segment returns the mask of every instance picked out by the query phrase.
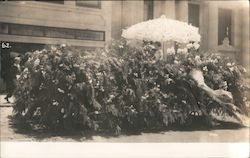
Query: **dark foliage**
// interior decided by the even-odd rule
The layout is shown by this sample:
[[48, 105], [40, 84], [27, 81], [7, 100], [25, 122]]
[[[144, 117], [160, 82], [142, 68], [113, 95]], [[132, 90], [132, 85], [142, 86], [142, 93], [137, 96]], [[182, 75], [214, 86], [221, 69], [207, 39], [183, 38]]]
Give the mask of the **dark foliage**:
[[155, 57], [156, 50], [154, 44], [147, 43], [142, 46], [132, 47], [126, 41], [122, 40], [110, 44], [107, 48], [89, 52], [69, 47], [55, 47], [33, 52], [27, 62], [18, 82], [18, 87], [15, 94], [16, 100], [14, 107], [14, 111], [16, 118], [21, 118], [30, 124], [50, 129], [59, 130], [75, 130], [90, 131], [119, 134], [123, 131], [132, 131], [137, 130], [141, 131], [157, 129], [162, 129], [173, 126], [183, 127], [191, 125], [195, 118], [202, 118], [202, 123], [209, 127], [213, 124], [212, 113], [216, 113], [219, 115], [226, 115], [226, 111], [222, 108], [208, 96], [201, 91], [190, 77], [189, 73], [192, 69], [197, 68], [202, 70], [204, 74], [205, 80], [208, 86], [214, 89], [224, 89], [232, 92], [234, 100], [234, 104], [244, 112], [246, 107], [244, 99], [242, 80], [242, 76], [243, 68], [233, 63], [228, 59], [224, 59], [217, 55], [200, 53], [191, 49], [186, 53], [173, 53], [168, 55], [166, 60], [156, 60]]

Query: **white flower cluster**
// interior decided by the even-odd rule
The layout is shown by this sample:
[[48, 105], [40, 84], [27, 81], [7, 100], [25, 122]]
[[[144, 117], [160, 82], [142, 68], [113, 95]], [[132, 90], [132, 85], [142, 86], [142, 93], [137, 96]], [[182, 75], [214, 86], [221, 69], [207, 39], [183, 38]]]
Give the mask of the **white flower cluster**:
[[187, 48], [182, 48], [184, 49], [180, 48], [178, 50], [177, 48], [177, 53], [184, 53], [184, 54], [188, 52]]
[[207, 72], [208, 70], [207, 66], [204, 66], [203, 69], [203, 71]]
[[56, 100], [52, 100], [52, 105], [58, 106], [59, 104]]
[[169, 55], [175, 54], [175, 50], [174, 47], [170, 47], [172, 48], [167, 48], [166, 53], [167, 51], [168, 56]]
[[29, 72], [28, 68], [26, 68], [24, 69], [22, 75], [23, 73], [23, 79], [27, 79], [29, 74], [31, 73]]
[[194, 42], [196, 43], [190, 43], [185, 46], [189, 49], [190, 49], [194, 48], [195, 50], [199, 49], [200, 45], [198, 42]]
[[56, 89], [61, 93], [65, 93], [64, 90], [63, 90], [60, 88]]
[[235, 63], [234, 62], [232, 63], [228, 62], [230, 63], [227, 63], [226, 65], [229, 69], [232, 73], [235, 69]]
[[227, 90], [228, 88], [228, 86], [227, 81], [223, 81], [220, 86], [221, 89]]
[[37, 58], [34, 62], [34, 66], [38, 66], [40, 63], [40, 59]]
[[200, 35], [198, 32], [198, 28], [190, 25], [187, 23], [179, 21], [178, 20], [168, 19], [164, 16], [160, 17], [162, 18], [159, 18], [152, 20], [147, 21], [136, 24], [125, 30], [123, 30], [122, 37], [129, 39], [145, 40], [152, 41], [175, 41], [181, 43], [189, 43], [190, 41], [199, 42], [200, 40]]

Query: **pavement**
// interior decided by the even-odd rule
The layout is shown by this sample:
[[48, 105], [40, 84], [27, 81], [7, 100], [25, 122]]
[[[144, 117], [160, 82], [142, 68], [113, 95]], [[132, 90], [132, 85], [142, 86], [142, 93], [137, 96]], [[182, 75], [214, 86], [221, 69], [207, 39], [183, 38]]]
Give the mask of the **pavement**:
[[249, 143], [249, 139], [250, 137], [249, 132], [249, 128], [229, 129], [208, 130], [180, 131], [172, 131], [174, 130], [158, 132], [150, 133], [145, 133], [129, 135], [121, 135], [117, 137], [108, 136], [102, 136], [96, 135], [91, 137], [87, 139], [87, 138], [83, 136], [78, 134], [74, 135], [68, 135], [62, 136], [58, 135], [39, 132], [18, 132], [17, 129], [13, 128], [11, 120], [9, 116], [12, 114], [12, 107], [0, 107], [0, 125], [1, 129], [0, 136], [0, 140], [3, 141], [13, 142], [14, 141], [21, 142], [25, 141], [26, 142], [94, 142], [105, 143], [109, 142], [110, 143], [174, 143], [190, 143], [194, 142], [205, 143]]
[[4, 99], [6, 96], [6, 94], [0, 94], [0, 107], [11, 107], [14, 102], [14, 98], [13, 97], [9, 98], [10, 103], [9, 103]]

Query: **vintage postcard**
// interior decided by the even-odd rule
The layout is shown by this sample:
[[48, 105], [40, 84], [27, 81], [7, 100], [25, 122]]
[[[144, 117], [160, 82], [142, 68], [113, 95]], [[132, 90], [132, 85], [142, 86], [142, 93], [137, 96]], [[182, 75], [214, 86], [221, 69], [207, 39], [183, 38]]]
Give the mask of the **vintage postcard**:
[[250, 67], [249, 0], [226, 0], [222, 1], [198, 0], [56, 0], [29, 0], [25, 1], [1, 0], [0, 5], [0, 137], [1, 142], [0, 149], [1, 157], [54, 157], [211, 157], [249, 157], [249, 143], [250, 135], [249, 131], [250, 93]]

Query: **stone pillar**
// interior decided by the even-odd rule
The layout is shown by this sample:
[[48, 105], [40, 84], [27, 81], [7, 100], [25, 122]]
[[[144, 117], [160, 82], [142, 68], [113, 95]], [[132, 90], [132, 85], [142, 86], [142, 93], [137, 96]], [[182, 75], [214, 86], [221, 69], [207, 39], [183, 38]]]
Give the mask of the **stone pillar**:
[[176, 18], [175, 13], [175, 1], [173, 0], [171, 1], [160, 1], [162, 2], [162, 6], [161, 10], [162, 8], [162, 13], [165, 14], [167, 18], [174, 19]]
[[184, 22], [188, 22], [188, 1], [176, 1], [176, 19]]
[[208, 49], [211, 50], [217, 51], [218, 43], [218, 7], [216, 3], [217, 2], [210, 1], [208, 3], [208, 11], [209, 13], [207, 19], [208, 17], [208, 41], [207, 39], [208, 45]]
[[249, 33], [249, 2], [247, 6], [247, 4], [243, 6], [242, 13], [242, 18], [243, 16], [242, 21], [242, 63], [243, 65], [247, 70], [250, 75], [250, 49], [249, 44], [250, 46]]
[[209, 24], [209, 18], [208, 20], [209, 15], [209, 11], [208, 2], [201, 2], [200, 9], [200, 25], [199, 29], [201, 37], [200, 46], [200, 50], [202, 50], [207, 51], [208, 49], [208, 40], [209, 36], [208, 32]]
[[175, 19], [176, 15], [175, 17], [175, 2], [174, 0], [170, 1], [161, 1], [155, 0], [154, 3], [154, 18], [158, 18], [162, 15], [164, 14], [167, 18]]
[[122, 1], [122, 28], [124, 28], [135, 24], [143, 21], [143, 19], [144, 1]]
[[135, 16], [134, 20], [134, 24], [144, 21], [144, 1], [133, 1], [133, 6], [134, 6], [133, 8], [134, 18]]
[[154, 6], [153, 11], [154, 12], [153, 15], [154, 18], [159, 18], [162, 14], [162, 7], [161, 9], [162, 5], [162, 1], [158, 1], [154, 0], [153, 3], [154, 3], [153, 6]]
[[105, 28], [105, 41], [107, 42], [111, 40], [111, 24], [112, 8], [112, 1], [101, 1], [101, 5], [104, 13], [105, 23], [106, 23]]
[[121, 37], [122, 29], [122, 1], [112, 1], [112, 13], [116, 13], [111, 15], [112, 22], [111, 37], [115, 39], [119, 39]]
[[242, 13], [241, 9], [235, 9], [233, 10], [232, 19], [232, 45], [237, 48], [241, 48], [242, 40], [241, 42], [242, 32], [242, 27], [241, 29], [242, 21]]

